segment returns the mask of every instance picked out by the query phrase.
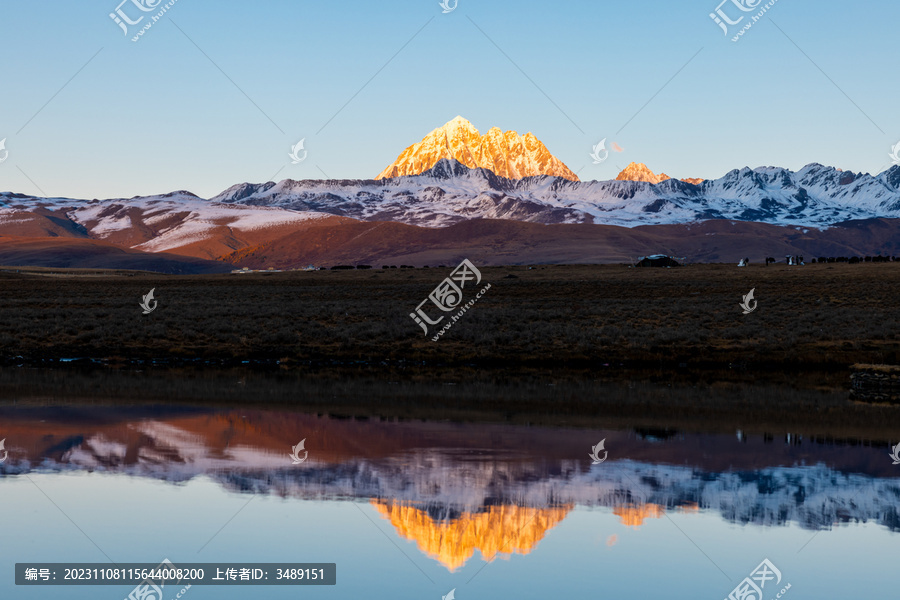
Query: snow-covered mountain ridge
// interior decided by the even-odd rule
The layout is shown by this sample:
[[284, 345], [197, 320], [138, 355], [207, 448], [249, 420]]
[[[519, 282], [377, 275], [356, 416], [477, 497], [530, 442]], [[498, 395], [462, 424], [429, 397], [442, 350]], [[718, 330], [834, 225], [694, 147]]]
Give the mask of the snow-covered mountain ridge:
[[900, 216], [900, 165], [874, 176], [811, 163], [797, 172], [777, 167], [744, 168], [698, 184], [669, 179], [657, 183], [623, 180], [578, 182], [546, 174], [510, 180], [483, 168], [471, 169], [453, 159], [442, 159], [425, 173], [378, 180], [311, 180], [237, 184], [208, 200], [183, 191], [156, 196], [102, 200], [76, 200], [64, 198], [42, 198], [7, 192], [0, 193], [0, 235], [23, 235], [28, 226], [48, 228], [46, 219], [64, 216], [73, 233], [158, 252], [202, 240], [227, 226], [239, 236], [335, 216], [372, 221], [394, 221], [426, 227], [445, 227], [461, 221], [480, 218], [513, 220], [540, 223], [590, 223], [626, 226], [685, 223], [721, 219], [821, 228], [848, 220]]
[[366, 220], [389, 220], [424, 226], [444, 226], [471, 218], [509, 219], [545, 223], [597, 223], [626, 226], [681, 223], [713, 219], [725, 219], [820, 227], [852, 219], [900, 216], [900, 165], [874, 176], [811, 163], [796, 172], [776, 167], [743, 168], [697, 184], [671, 179], [657, 183], [623, 180], [578, 182], [543, 174], [515, 180], [501, 177], [486, 169], [471, 169], [455, 160], [442, 159], [432, 168], [418, 175], [379, 180], [288, 180], [258, 184], [243, 183], [233, 186], [211, 199], [215, 202], [278, 207], [298, 211], [315, 211]]

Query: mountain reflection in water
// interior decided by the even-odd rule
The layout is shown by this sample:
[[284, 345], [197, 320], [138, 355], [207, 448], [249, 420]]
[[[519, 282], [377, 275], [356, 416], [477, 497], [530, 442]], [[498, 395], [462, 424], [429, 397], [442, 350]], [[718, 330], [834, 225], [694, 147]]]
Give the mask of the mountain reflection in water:
[[[632, 430], [589, 430], [484, 424], [335, 418], [277, 410], [225, 410], [142, 406], [123, 408], [71, 406], [4, 408], [0, 412], [9, 458], [0, 468], [4, 478], [25, 474], [79, 471], [112, 473], [175, 482], [206, 476], [232, 492], [289, 498], [367, 501], [403, 539], [414, 541], [419, 550], [453, 572], [461, 567], [478, 551], [483, 559], [529, 553], [578, 507], [610, 509], [624, 525], [639, 528], [645, 520], [663, 518], [667, 512], [707, 512], [731, 523], [770, 527], [794, 524], [809, 530], [828, 529], [838, 524], [873, 522], [893, 532], [900, 531], [900, 482], [882, 445], [842, 445], [758, 436], [668, 432], [659, 436]], [[302, 465], [292, 465], [289, 449], [303, 438], [310, 457]], [[588, 450], [602, 438], [610, 459], [592, 466]]]

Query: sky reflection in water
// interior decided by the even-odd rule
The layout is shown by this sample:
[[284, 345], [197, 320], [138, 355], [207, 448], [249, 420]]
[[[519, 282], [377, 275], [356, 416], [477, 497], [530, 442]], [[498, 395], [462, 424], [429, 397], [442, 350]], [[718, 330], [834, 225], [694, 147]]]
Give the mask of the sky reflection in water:
[[[837, 445], [751, 436], [657, 431], [561, 429], [487, 424], [341, 419], [284, 411], [132, 407], [126, 411], [97, 407], [5, 408], [0, 419], [10, 458], [1, 466], [0, 492], [5, 510], [0, 596], [20, 598], [125, 598], [130, 587], [13, 588], [12, 564], [26, 561], [157, 562], [166, 557], [175, 562], [337, 562], [338, 586], [331, 588], [302, 588], [306, 597], [439, 598], [455, 587], [457, 598], [631, 595], [635, 597], [723, 598], [765, 558], [771, 559], [792, 587], [787, 597], [830, 597], [865, 590], [870, 597], [889, 597], [900, 524], [900, 473], [882, 447]], [[190, 598], [244, 598], [246, 589], [194, 586]], [[296, 588], [253, 588], [264, 598], [296, 598]], [[588, 451], [603, 438], [609, 454], [607, 461], [593, 466]], [[293, 466], [290, 449], [305, 437], [308, 460]]]

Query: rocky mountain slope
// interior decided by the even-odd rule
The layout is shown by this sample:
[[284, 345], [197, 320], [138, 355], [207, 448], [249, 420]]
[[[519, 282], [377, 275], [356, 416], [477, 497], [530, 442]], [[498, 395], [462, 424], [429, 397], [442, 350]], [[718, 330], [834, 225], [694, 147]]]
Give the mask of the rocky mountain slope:
[[[200, 258], [214, 259], [239, 249], [301, 230], [309, 224], [339, 223], [344, 220], [328, 214], [308, 211], [300, 212], [276, 208], [214, 203], [200, 198], [185, 190], [159, 196], [103, 200], [77, 200], [62, 198], [39, 198], [18, 194], [0, 193], [0, 238], [15, 237], [21, 243], [26, 238], [79, 238], [102, 241], [117, 247], [148, 253], [173, 252]], [[14, 260], [17, 255], [6, 252], [4, 260]], [[79, 248], [98, 251], [100, 247], [83, 245]], [[11, 240], [3, 248], [12, 248]], [[52, 253], [46, 258], [55, 260]], [[74, 264], [70, 266], [96, 266]]]

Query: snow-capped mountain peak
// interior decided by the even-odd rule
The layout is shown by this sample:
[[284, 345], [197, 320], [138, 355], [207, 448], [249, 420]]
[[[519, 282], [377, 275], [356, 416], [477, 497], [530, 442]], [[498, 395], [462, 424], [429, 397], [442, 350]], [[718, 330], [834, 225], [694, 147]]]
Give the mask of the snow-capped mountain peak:
[[656, 184], [672, 178], [664, 173], [657, 175], [652, 172], [645, 164], [632, 162], [621, 171], [615, 179], [619, 181], [635, 181]]
[[418, 175], [430, 169], [441, 159], [455, 160], [469, 168], [485, 168], [502, 177], [516, 179], [543, 174], [561, 177], [573, 181], [578, 181], [578, 177], [561, 161], [550, 153], [544, 144], [530, 132], [521, 135], [514, 131], [505, 131], [494, 126], [483, 135], [465, 118], [458, 116], [426, 135], [421, 141], [406, 148], [393, 163], [375, 178], [382, 179], [408, 175]]
[[[644, 164], [632, 162], [623, 169], [615, 179], [619, 181], [635, 181], [656, 184], [672, 179], [670, 176], [664, 173], [657, 175]], [[701, 178], [685, 178], [680, 180], [687, 183], [698, 185], [705, 181]]]

